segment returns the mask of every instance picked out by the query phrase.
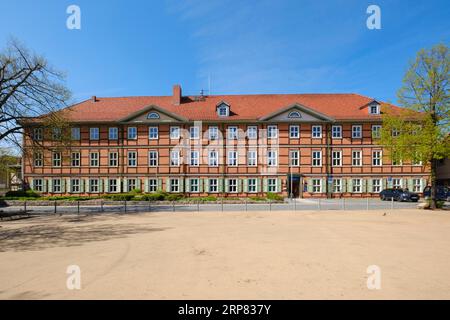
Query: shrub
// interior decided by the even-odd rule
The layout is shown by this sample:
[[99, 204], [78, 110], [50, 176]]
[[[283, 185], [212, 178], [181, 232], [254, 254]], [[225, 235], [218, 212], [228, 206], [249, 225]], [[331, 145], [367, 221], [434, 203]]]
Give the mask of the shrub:
[[110, 199], [114, 201], [129, 201], [133, 199], [135, 195], [133, 194], [113, 194], [115, 195], [111, 195]]
[[267, 198], [268, 200], [277, 201], [283, 201], [284, 199], [283, 197], [279, 195], [274, 193], [268, 192], [267, 194]]
[[252, 196], [254, 197], [249, 197], [250, 200], [255, 201], [264, 201], [268, 200], [264, 197], [256, 196]]
[[129, 192], [132, 194], [141, 194], [142, 192], [142, 190], [138, 188], [136, 188], [132, 190]]
[[36, 198], [40, 197], [40, 194], [36, 192], [33, 190], [29, 190], [25, 191], [23, 190], [20, 190], [16, 191], [10, 191], [6, 192], [5, 197], [10, 198], [17, 197]]
[[170, 194], [166, 196], [165, 195], [165, 200], [170, 201], [177, 201], [182, 199], [185, 197], [181, 194]]

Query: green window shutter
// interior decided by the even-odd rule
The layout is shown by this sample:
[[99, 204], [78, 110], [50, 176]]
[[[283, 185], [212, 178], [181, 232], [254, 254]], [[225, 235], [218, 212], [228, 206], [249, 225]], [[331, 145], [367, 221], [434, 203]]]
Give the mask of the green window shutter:
[[144, 191], [145, 193], [149, 192], [149, 180], [150, 179], [146, 178], [144, 180]]
[[350, 177], [350, 179], [348, 179], [347, 190], [349, 193], [353, 193], [353, 181]]
[[84, 193], [85, 192], [84, 187], [84, 179], [80, 179], [80, 183], [79, 181], [80, 185], [80, 193]]
[[228, 193], [229, 191], [229, 180], [227, 177], [225, 180], [225, 192]]
[[218, 191], [221, 193], [223, 193], [224, 189], [224, 183], [223, 178], [219, 178], [218, 181]]
[[109, 178], [105, 178], [104, 181], [104, 188], [105, 186], [104, 191], [105, 193], [109, 193]]
[[370, 193], [374, 192], [373, 187], [373, 178], [369, 178], [371, 179], [368, 179], [368, 192]]
[[422, 178], [421, 181], [421, 188], [420, 192], [423, 192], [423, 189], [426, 187], [427, 183], [426, 179]]
[[166, 192], [170, 192], [170, 178], [167, 178], [166, 181]]
[[68, 193], [72, 193], [72, 181], [69, 177], [66, 181], [66, 192]]
[[157, 189], [160, 190], [162, 190], [162, 180], [163, 179], [159, 178], [157, 180], [158, 185]]
[[[185, 183], [186, 187], [186, 192], [190, 193], [188, 192], [192, 191], [190, 189], [191, 182], [190, 184], [190, 178], [186, 178], [186, 185]], [[180, 186], [180, 191], [181, 189], [181, 184]]]
[[98, 181], [99, 185], [98, 183], [99, 187], [98, 189], [100, 194], [101, 193], [103, 192], [103, 179], [99, 178], [99, 183]]
[[205, 192], [208, 193], [209, 193], [209, 178], [205, 178], [204, 180]]
[[128, 190], [128, 180], [126, 177], [124, 180], [124, 188], [123, 192], [127, 192]]
[[49, 193], [53, 193], [53, 179], [49, 179], [48, 182], [48, 191]]
[[202, 193], [203, 193], [203, 182], [204, 180], [200, 178], [198, 178], [199, 192]]
[[248, 179], [246, 178], [244, 179], [243, 180], [243, 192], [247, 193], [248, 191]]
[[278, 193], [281, 192], [282, 186], [282, 182], [281, 178], [278, 178], [277, 181], [277, 191]]
[[257, 178], [256, 180], [257, 186], [257, 192], [260, 193], [261, 191], [261, 178]]
[[263, 178], [263, 192], [266, 193], [268, 192], [268, 183], [267, 178]]
[[367, 180], [365, 179], [361, 179], [362, 188], [361, 189], [363, 193], [366, 193], [367, 191]]
[[382, 189], [380, 190], [383, 190], [387, 188], [387, 180], [384, 178], [382, 178], [381, 181], [381, 187]]
[[242, 193], [242, 179], [237, 178], [236, 180], [237, 184], [237, 189], [238, 193]]
[[142, 192], [142, 185], [141, 180], [142, 179], [138, 178], [136, 180], [136, 188], [141, 190]]
[[390, 182], [388, 179], [387, 183], [387, 187], [389, 188], [392, 188], [393, 184], [392, 177]]
[[326, 186], [327, 180], [326, 178], [322, 178], [321, 181], [321, 193], [326, 193]]
[[312, 184], [313, 180], [312, 182], [313, 179], [308, 179], [307, 186], [307, 192], [312, 193], [313, 191], [313, 182]]
[[86, 180], [85, 188], [85, 192], [90, 193], [90, 180], [88, 177]]
[[65, 193], [66, 191], [66, 180], [63, 178], [61, 178], [61, 193]]
[[413, 179], [408, 179], [408, 183], [407, 186], [410, 191], [412, 191], [414, 186], [413, 185]]
[[178, 178], [179, 182], [179, 192], [182, 192], [183, 194], [184, 190], [184, 179], [182, 178]]
[[346, 191], [346, 179], [342, 178], [341, 179], [341, 193], [345, 193]]
[[118, 178], [116, 179], [117, 183], [116, 181], [117, 186], [116, 193], [121, 193], [122, 191], [122, 179], [120, 178]]
[[30, 179], [30, 189], [33, 190], [34, 190], [34, 179]]

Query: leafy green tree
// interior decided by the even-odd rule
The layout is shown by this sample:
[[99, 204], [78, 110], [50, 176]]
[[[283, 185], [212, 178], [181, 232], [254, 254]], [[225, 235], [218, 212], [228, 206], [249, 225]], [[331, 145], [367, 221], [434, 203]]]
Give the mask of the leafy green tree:
[[431, 171], [431, 209], [436, 208], [436, 169], [438, 160], [450, 156], [449, 129], [450, 116], [449, 77], [450, 62], [449, 49], [446, 45], [439, 44], [428, 50], [423, 49], [418, 52], [415, 60], [411, 62], [403, 80], [403, 84], [398, 93], [399, 104], [403, 107], [401, 110], [383, 107], [383, 123], [380, 142], [386, 149], [389, 156], [394, 160], [407, 160], [415, 162], [421, 161], [423, 165], [428, 166]]

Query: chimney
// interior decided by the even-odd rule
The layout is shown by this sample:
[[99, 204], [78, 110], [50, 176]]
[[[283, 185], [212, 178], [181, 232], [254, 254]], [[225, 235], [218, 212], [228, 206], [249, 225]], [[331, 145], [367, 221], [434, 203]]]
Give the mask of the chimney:
[[96, 96], [92, 96], [91, 98], [92, 102], [97, 102], [97, 97]]
[[182, 90], [180, 85], [177, 84], [173, 86], [173, 92], [172, 103], [175, 105], [180, 105], [181, 101], [182, 94]]

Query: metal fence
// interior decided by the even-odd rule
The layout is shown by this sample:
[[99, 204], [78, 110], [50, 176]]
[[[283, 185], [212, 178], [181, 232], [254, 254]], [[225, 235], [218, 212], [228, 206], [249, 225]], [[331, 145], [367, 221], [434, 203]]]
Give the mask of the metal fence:
[[0, 212], [3, 217], [17, 214], [28, 215], [57, 214], [55, 215], [72, 214], [120, 213], [155, 212], [198, 212], [215, 211], [219, 212], [234, 211], [292, 211], [315, 210], [374, 210], [412, 208], [417, 208], [417, 203], [386, 201], [372, 198], [360, 199], [344, 199], [300, 199], [288, 200], [284, 202], [252, 202], [244, 200], [240, 202], [232, 201], [202, 202], [198, 201], [182, 202], [177, 201], [169, 202], [143, 201], [98, 201], [94, 202], [86, 201], [54, 201], [48, 202], [44, 205], [37, 205], [31, 201], [26, 201], [2, 208]]

